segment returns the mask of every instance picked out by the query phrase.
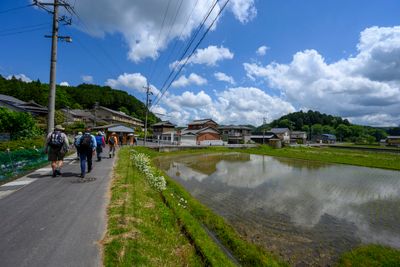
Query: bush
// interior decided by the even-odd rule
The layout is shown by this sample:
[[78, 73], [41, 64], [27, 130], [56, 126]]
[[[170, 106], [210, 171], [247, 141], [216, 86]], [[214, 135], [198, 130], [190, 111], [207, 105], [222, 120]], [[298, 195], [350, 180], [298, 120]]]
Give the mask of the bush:
[[37, 123], [31, 114], [23, 112], [17, 112], [1, 107], [0, 108], [0, 132], [10, 133], [11, 140], [18, 140], [29, 139], [37, 136], [43, 133], [41, 131], [37, 126]]

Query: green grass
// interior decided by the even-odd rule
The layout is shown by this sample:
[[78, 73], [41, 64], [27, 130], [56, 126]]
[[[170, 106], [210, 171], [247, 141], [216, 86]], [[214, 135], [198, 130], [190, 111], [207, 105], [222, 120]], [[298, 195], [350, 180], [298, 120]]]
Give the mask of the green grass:
[[36, 138], [24, 140], [20, 140], [4, 141], [0, 142], [0, 151], [5, 151], [10, 148], [10, 151], [18, 150], [22, 148], [25, 149], [31, 149], [34, 147], [39, 148], [43, 148], [45, 144], [45, 138], [43, 137], [36, 137]]
[[370, 245], [366, 246], [363, 246], [355, 249], [342, 255], [337, 265], [339, 267], [362, 267], [366, 266], [371, 267], [393, 267], [400, 266], [400, 251], [395, 249], [378, 245]]
[[182, 232], [174, 212], [165, 205], [160, 194], [149, 187], [142, 176], [132, 165], [129, 155], [129, 149], [121, 149], [119, 153], [119, 159], [115, 171], [111, 192], [111, 201], [108, 210], [108, 228], [106, 236], [103, 241], [104, 247], [104, 266], [203, 266], [202, 258], [198, 256], [194, 247]]
[[263, 147], [244, 150], [242, 152], [257, 154], [263, 154], [273, 156], [292, 158], [294, 158], [331, 163], [336, 163], [354, 165], [369, 167], [388, 169], [400, 170], [400, 154], [390, 153], [384, 153], [365, 151], [345, 149], [347, 150], [324, 147], [319, 148], [313, 147], [293, 147], [278, 149], [274, 149], [267, 146], [261, 146]]

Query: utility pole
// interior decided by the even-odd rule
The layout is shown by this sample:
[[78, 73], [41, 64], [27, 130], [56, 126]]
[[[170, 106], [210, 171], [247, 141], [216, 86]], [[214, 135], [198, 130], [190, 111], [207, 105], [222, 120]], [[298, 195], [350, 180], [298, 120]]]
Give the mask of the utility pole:
[[146, 87], [142, 87], [146, 89], [146, 107], [145, 124], [145, 131], [144, 142], [144, 146], [148, 145], [147, 144], [147, 133], [148, 129], [147, 125], [148, 117], [148, 113], [150, 101], [149, 96], [152, 95], [152, 91], [151, 93], [150, 88], [148, 81]]
[[[48, 117], [47, 132], [49, 133], [53, 131], [54, 127], [55, 108], [56, 88], [56, 68], [57, 54], [57, 50], [58, 38], [67, 42], [72, 42], [71, 37], [67, 36], [58, 36], [59, 21], [64, 21], [64, 25], [71, 25], [71, 19], [69, 19], [65, 16], [59, 17], [59, 6], [65, 7], [68, 11], [73, 9], [68, 3], [63, 0], [56, 0], [52, 3], [42, 3], [36, 0], [34, 0], [33, 4], [45, 10], [53, 15], [52, 32], [52, 36], [44, 36], [52, 39], [51, 53], [50, 66], [50, 85], [48, 107]], [[53, 11], [47, 9], [47, 6], [53, 6]]]

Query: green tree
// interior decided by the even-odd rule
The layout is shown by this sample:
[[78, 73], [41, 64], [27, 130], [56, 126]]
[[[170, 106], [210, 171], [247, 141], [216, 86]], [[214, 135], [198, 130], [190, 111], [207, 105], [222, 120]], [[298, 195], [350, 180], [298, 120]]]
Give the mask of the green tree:
[[339, 138], [340, 141], [343, 141], [345, 137], [346, 139], [351, 133], [351, 131], [347, 125], [343, 124], [339, 124], [337, 128], [336, 129], [336, 133]]
[[335, 130], [332, 126], [326, 125], [325, 124], [322, 128], [323, 133], [331, 134], [335, 134]]
[[317, 135], [321, 135], [323, 132], [323, 128], [321, 124], [314, 124], [313, 126], [312, 124], [311, 131], [313, 136]]

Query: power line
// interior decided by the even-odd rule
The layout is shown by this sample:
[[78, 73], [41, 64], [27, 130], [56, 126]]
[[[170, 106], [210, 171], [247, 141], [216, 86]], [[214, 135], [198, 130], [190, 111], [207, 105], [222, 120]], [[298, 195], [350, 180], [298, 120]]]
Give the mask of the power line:
[[[162, 25], [159, 32], [156, 45], [156, 50], [158, 47], [161, 36], [161, 34], [165, 24], [165, 20], [168, 12], [171, 0], [169, 0], [167, 6], [166, 10], [165, 10], [163, 18]], [[154, 71], [154, 60], [153, 60], [150, 68], [151, 70], [151, 72], [149, 76], [149, 78], [150, 80], [152, 76]]]
[[[173, 47], [168, 54], [168, 57], [166, 57], [162, 65], [165, 65], [171, 58], [171, 57], [174, 53], [178, 43], [178, 39], [179, 40], [182, 38], [184, 30], [188, 24], [189, 21], [192, 16], [195, 9], [196, 8], [199, 1], [200, 0], [197, 0], [185, 22], [182, 27], [178, 38], [175, 39]], [[182, 44], [181, 49], [183, 45], [184, 44]], [[163, 68], [164, 70], [167, 68]], [[157, 75], [160, 76], [162, 75]]]
[[11, 31], [18, 30], [28, 29], [31, 28], [35, 28], [39, 26], [47, 25], [51, 25], [47, 22], [46, 23], [42, 23], [33, 25], [29, 25], [16, 27], [5, 29], [0, 30], [0, 33]]
[[24, 30], [13, 32], [8, 33], [0, 34], [0, 37], [15, 35], [24, 33], [37, 31], [45, 29], [48, 29], [48, 26], [43, 26], [41, 27], [40, 27]]
[[2, 14], [15, 11], [18, 10], [26, 8], [35, 5], [33, 4], [28, 4], [30, 5], [21, 6], [8, 9], [0, 11], [0, 14]]
[[173, 82], [177, 77], [180, 73], [185, 65], [186, 65], [188, 61], [194, 53], [200, 44], [204, 39], [209, 31], [212, 27], [227, 5], [230, 0], [226, 0], [226, 1], [215, 18], [214, 19], [205, 32], [202, 36], [201, 38], [193, 49], [189, 56], [188, 56], [183, 64], [182, 63], [179, 70], [175, 75], [173, 79], [172, 79], [159, 98], [155, 100], [155, 104], [153, 105], [157, 105], [166, 92], [170, 87]]
[[[116, 68], [121, 73], [123, 73], [124, 72], [122, 68], [120, 66], [114, 59], [107, 51], [102, 45], [96, 42], [95, 44], [97, 45], [97, 46], [108, 59]], [[82, 18], [74, 8], [73, 8], [70, 7], [66, 9], [70, 12], [71, 15], [75, 15], [81, 25], [86, 31], [88, 34], [90, 31], [90, 30], [88, 26]]]
[[[183, 1], [184, 0], [181, 0], [178, 7], [177, 11], [175, 13], [172, 23], [171, 22], [170, 27], [167, 35], [165, 39], [167, 42], [168, 40], [170, 35], [173, 27], [176, 21], [176, 19], [181, 8]], [[156, 69], [158, 65], [159, 61], [160, 60], [157, 60], [155, 68]], [[152, 78], [153, 70], [152, 72], [149, 79], [151, 80]]]
[[[204, 27], [205, 23], [211, 14], [219, 0], [216, 0], [212, 6], [209, 9], [207, 13], [198, 27], [195, 33], [187, 44], [185, 49], [181, 56], [177, 62], [182, 62], [182, 61], [185, 57], [186, 54], [189, 50], [191, 46], [203, 27]], [[179, 64], [173, 68], [170, 72], [170, 73], [164, 82], [158, 94], [157, 94], [155, 102], [158, 103], [160, 98], [165, 94], [165, 91], [164, 91], [169, 80], [177, 69], [179, 65]], [[221, 14], [221, 10], [220, 8], [220, 13], [217, 14], [216, 18], [218, 18], [219, 14]], [[214, 22], [210, 25], [213, 25], [215, 21], [214, 19]], [[178, 73], [180, 73], [181, 67]], [[191, 55], [186, 59], [190, 58]], [[226, 2], [224, 6], [225, 7], [226, 6]], [[160, 97], [160, 93], [161, 93], [161, 97]]]

